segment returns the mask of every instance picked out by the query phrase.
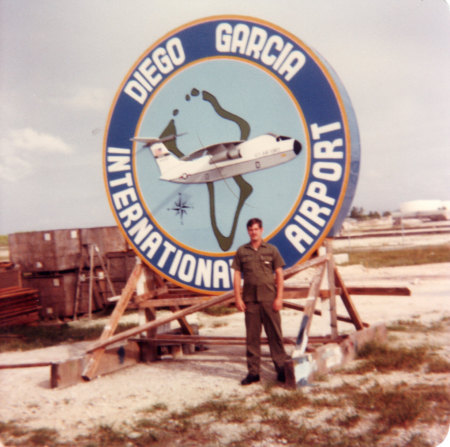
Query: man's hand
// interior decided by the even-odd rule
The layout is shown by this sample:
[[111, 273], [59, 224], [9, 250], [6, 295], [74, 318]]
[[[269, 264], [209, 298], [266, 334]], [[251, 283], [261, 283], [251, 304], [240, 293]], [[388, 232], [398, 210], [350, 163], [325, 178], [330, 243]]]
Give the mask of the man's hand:
[[273, 302], [273, 306], [272, 306], [274, 311], [278, 312], [278, 311], [282, 310], [283, 306], [283, 301], [282, 297], [277, 297]]
[[235, 301], [236, 308], [240, 311], [242, 311], [242, 312], [246, 310], [246, 306], [244, 302], [241, 298], [236, 298]]
[[237, 309], [242, 312], [246, 310], [246, 306], [241, 296], [241, 272], [237, 270], [235, 270], [234, 275], [233, 284], [235, 296], [235, 304]]
[[284, 283], [284, 279], [283, 272], [281, 267], [280, 267], [275, 270], [275, 274], [277, 290], [277, 295], [273, 303], [273, 310], [277, 312], [281, 310], [283, 306], [283, 299]]

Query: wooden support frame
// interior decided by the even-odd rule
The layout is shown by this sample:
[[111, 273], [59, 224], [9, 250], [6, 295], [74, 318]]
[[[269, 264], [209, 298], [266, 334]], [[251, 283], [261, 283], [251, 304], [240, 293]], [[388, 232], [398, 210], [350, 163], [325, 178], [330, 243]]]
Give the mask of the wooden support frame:
[[[138, 262], [127, 283], [117, 303], [113, 313], [100, 338], [89, 347], [86, 352], [87, 359], [82, 374], [83, 379], [90, 380], [96, 376], [101, 357], [107, 347], [125, 340], [133, 340], [142, 346], [146, 343], [154, 349], [160, 344], [218, 343], [214, 337], [202, 337], [195, 335], [193, 330], [186, 320], [186, 316], [203, 310], [211, 306], [229, 304], [233, 301], [234, 292], [230, 291], [218, 296], [180, 296], [180, 293], [169, 294], [167, 285], [160, 277]], [[310, 344], [306, 352], [314, 350], [318, 343], [323, 344], [342, 341], [344, 337], [338, 333], [338, 321], [353, 324], [358, 332], [370, 326], [363, 322], [350, 296], [350, 292], [354, 290], [360, 293], [368, 292], [363, 288], [347, 288], [333, 261], [331, 241], [325, 240], [325, 255], [318, 256], [301, 264], [290, 267], [284, 271], [284, 279], [290, 278], [302, 271], [315, 268], [315, 274], [308, 288], [291, 286], [285, 288], [288, 299], [307, 298], [306, 305], [301, 305], [285, 300], [284, 307], [301, 311], [309, 317], [306, 332]], [[134, 302], [138, 303], [141, 314], [145, 315], [145, 321], [138, 326], [114, 335], [116, 326], [135, 291]], [[309, 336], [313, 316], [324, 314], [316, 308], [319, 299], [329, 301], [330, 323], [330, 335], [318, 338]], [[177, 319], [183, 332], [175, 338], [158, 336], [156, 328]], [[336, 301], [340, 297], [349, 315], [337, 315]], [[167, 307], [173, 312], [158, 319], [156, 315], [157, 308]], [[234, 344], [238, 343], [233, 337], [220, 338], [220, 344]], [[320, 289], [326, 273], [328, 289]], [[145, 276], [144, 287], [138, 285], [140, 276]], [[407, 295], [409, 291], [401, 289], [399, 295]], [[382, 288], [372, 288], [379, 294]]]

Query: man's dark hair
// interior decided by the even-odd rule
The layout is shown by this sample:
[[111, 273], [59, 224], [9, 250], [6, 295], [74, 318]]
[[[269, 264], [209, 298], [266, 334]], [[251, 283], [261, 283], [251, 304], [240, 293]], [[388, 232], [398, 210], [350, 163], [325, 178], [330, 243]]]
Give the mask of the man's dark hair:
[[263, 226], [262, 220], [258, 218], [251, 218], [247, 223], [247, 228], [249, 228], [255, 224], [257, 224], [261, 229]]

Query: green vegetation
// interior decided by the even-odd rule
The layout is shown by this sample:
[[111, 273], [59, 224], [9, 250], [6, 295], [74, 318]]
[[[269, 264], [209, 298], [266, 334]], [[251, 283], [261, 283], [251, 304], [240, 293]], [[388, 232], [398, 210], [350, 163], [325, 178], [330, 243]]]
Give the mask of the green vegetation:
[[413, 333], [424, 332], [428, 333], [431, 332], [440, 332], [444, 331], [448, 328], [450, 321], [450, 317], [444, 317], [437, 321], [431, 322], [430, 324], [426, 325], [414, 320], [399, 320], [387, 326], [387, 329], [392, 332], [409, 332]]
[[[54, 325], [26, 326], [20, 325], [16, 326], [0, 327], [0, 352], [19, 350], [23, 351], [33, 349], [52, 346], [65, 342], [72, 342], [98, 339], [103, 330], [104, 325], [98, 324], [86, 327], [71, 323], [64, 323], [66, 324]], [[119, 323], [116, 333], [121, 332], [137, 325], [133, 323]]]
[[430, 357], [429, 349], [427, 347], [423, 346], [412, 348], [398, 347], [400, 348], [391, 347], [385, 344], [381, 344], [374, 342], [368, 342], [358, 353], [358, 357], [361, 359], [366, 359], [366, 362], [374, 369], [381, 372], [385, 372], [397, 370], [410, 371], [417, 371]]
[[336, 253], [345, 252], [349, 254], [349, 260], [348, 265], [361, 264], [369, 268], [392, 267], [400, 266], [417, 265], [435, 263], [450, 262], [450, 245], [438, 245], [434, 246], [429, 246], [395, 249], [360, 249], [351, 251], [345, 250], [336, 250]]
[[[381, 216], [379, 212], [377, 211], [373, 211], [365, 212], [365, 210], [361, 207], [353, 206], [351, 209], [349, 216], [350, 218], [358, 220], [365, 220], [375, 218], [380, 218]], [[389, 211], [385, 211], [384, 213], [383, 211], [383, 216], [388, 216], [391, 214]]]
[[237, 310], [235, 306], [225, 305], [219, 305], [215, 306], [212, 306], [203, 310], [202, 312], [208, 315], [213, 316], [224, 316], [232, 314], [237, 312]]
[[286, 395], [285, 393], [271, 392], [270, 393], [268, 398], [263, 402], [282, 409], [292, 411], [301, 408], [306, 405], [310, 404], [310, 400], [307, 398], [302, 390], [295, 390]]

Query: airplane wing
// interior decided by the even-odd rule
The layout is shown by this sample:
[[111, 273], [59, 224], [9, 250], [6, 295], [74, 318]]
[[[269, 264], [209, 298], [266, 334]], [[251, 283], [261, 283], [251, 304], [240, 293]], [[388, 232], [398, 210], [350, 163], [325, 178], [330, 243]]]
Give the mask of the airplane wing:
[[188, 155], [182, 158], [182, 160], [190, 161], [208, 155], [212, 155], [211, 163], [227, 159], [236, 158], [238, 157], [234, 155], [236, 152], [236, 147], [244, 140], [231, 142], [218, 143], [199, 149]]

